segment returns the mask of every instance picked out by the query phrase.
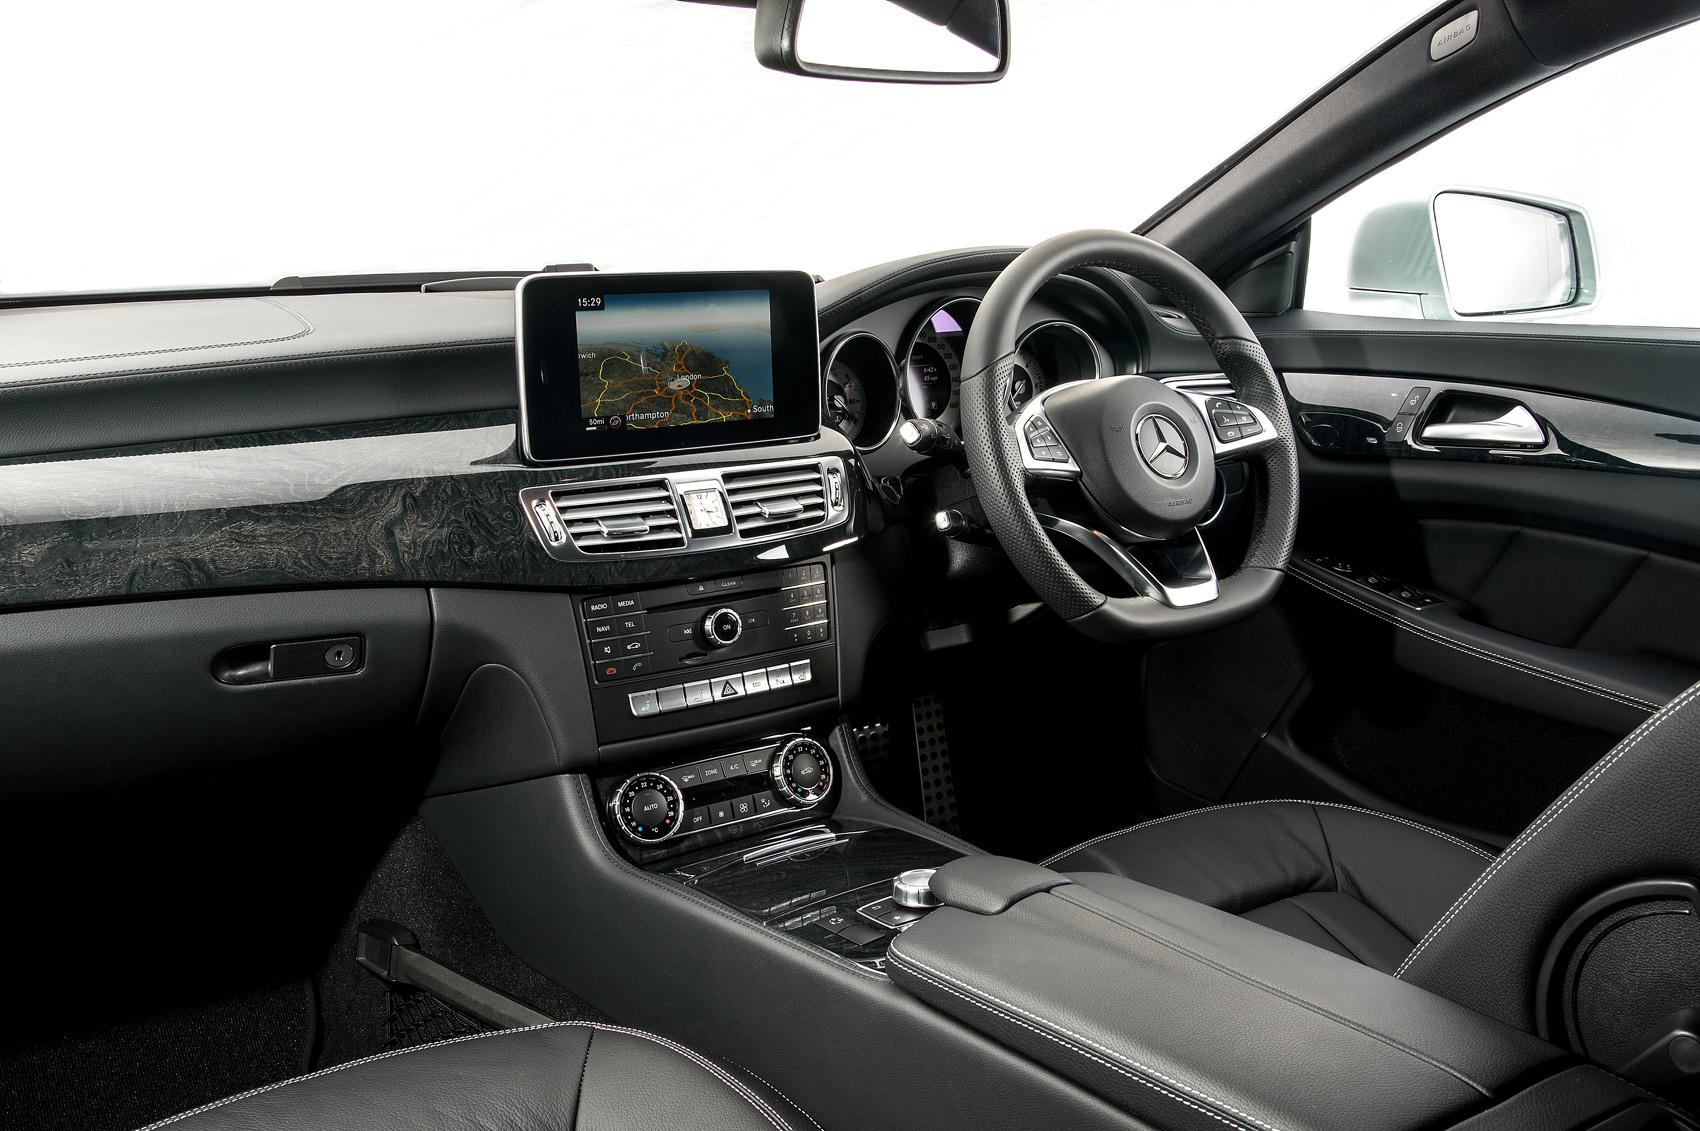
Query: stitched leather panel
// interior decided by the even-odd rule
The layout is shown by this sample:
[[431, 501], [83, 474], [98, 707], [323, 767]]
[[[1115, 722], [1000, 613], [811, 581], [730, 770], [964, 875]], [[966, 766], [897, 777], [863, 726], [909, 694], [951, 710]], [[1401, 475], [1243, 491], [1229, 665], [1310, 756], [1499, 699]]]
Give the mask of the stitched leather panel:
[[217, 1102], [151, 1126], [189, 1131], [457, 1131], [500, 1127], [526, 1131], [560, 1131], [688, 1126], [721, 1131], [812, 1131], [813, 1122], [765, 1083], [664, 1038], [614, 1026], [566, 1023], [480, 1035], [369, 1058]]
[[1696, 684], [1648, 719], [1571, 786], [1496, 859], [1422, 939], [1398, 975], [1488, 1015], [1532, 1031], [1534, 1024], [1534, 983], [1548, 940], [1563, 918], [1588, 897], [1616, 883], [1658, 875], [1700, 875], [1700, 839], [1694, 835], [1694, 815], [1700, 807], [1700, 776], [1693, 770], [1700, 751], [1700, 684]]
[[1509, 1086], [1517, 1077], [1561, 1055], [1555, 1049], [1430, 994], [1400, 993], [1403, 984], [1357, 963], [1219, 911], [1119, 877], [1099, 876], [1027, 898], [998, 916], [982, 916], [943, 907], [893, 942], [890, 971], [897, 985], [1141, 1117], [1165, 1127], [1278, 1129], [1411, 1128], [1440, 1124]]
[[[1413, 823], [1349, 807], [1288, 801], [1271, 801], [1193, 811], [1097, 839], [1047, 861], [1052, 870], [1070, 873], [1097, 871], [1127, 877], [1228, 912], [1243, 915], [1305, 893], [1340, 893], [1361, 905], [1365, 914], [1382, 920], [1391, 935], [1347, 910], [1369, 953], [1390, 972], [1410, 949], [1411, 941], [1426, 932], [1489, 863], [1490, 856], [1456, 839]], [[1295, 924], [1294, 937], [1309, 938], [1308, 928], [1283, 910], [1253, 917], [1278, 930], [1277, 922]], [[1350, 954], [1360, 950], [1332, 932]]]

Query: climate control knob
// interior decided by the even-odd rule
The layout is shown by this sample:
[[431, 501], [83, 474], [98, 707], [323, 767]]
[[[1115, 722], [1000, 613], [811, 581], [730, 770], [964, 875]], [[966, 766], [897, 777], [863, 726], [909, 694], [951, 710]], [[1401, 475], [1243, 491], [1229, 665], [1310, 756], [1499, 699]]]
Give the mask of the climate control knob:
[[811, 739], [800, 737], [787, 742], [772, 759], [770, 772], [773, 788], [783, 802], [794, 808], [807, 808], [816, 805], [828, 795], [833, 783], [833, 767], [829, 754], [821, 744]]
[[702, 634], [704, 643], [712, 647], [724, 647], [735, 643], [740, 637], [743, 630], [743, 620], [737, 612], [730, 608], [719, 608], [709, 613], [702, 622]]
[[670, 778], [657, 773], [641, 773], [627, 780], [617, 791], [611, 803], [612, 816], [616, 825], [627, 838], [642, 844], [654, 844], [666, 840], [678, 831], [684, 806], [683, 792]]

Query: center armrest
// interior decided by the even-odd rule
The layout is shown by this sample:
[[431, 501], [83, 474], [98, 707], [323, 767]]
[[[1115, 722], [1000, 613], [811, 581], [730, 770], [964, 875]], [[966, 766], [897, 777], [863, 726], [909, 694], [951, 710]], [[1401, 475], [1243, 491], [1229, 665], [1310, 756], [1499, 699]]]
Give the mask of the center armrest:
[[976, 856], [944, 866], [933, 879], [943, 904], [890, 947], [889, 972], [894, 982], [927, 1003], [1080, 1084], [1132, 1114], [1166, 1127], [1241, 1127], [1254, 1131], [1430, 1128], [1481, 1110], [1558, 1067], [1567, 1055], [1536, 1038], [1380, 972], [1224, 912], [1121, 877], [1094, 873], [1063, 875], [1018, 862]]

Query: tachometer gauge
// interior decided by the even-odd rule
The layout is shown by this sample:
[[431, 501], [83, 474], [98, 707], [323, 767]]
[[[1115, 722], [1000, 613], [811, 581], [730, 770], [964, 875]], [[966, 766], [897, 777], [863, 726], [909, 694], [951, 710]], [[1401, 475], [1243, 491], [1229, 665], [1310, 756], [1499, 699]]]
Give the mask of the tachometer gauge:
[[895, 426], [898, 413], [898, 379], [895, 365], [884, 343], [878, 338], [866, 332], [856, 331], [844, 335], [828, 345], [823, 360], [824, 384], [823, 418], [861, 449], [876, 448], [887, 439]]
[[978, 299], [955, 299], [933, 310], [912, 333], [906, 355], [904, 388], [907, 404], [912, 416], [936, 420], [953, 428], [958, 424], [962, 357], [968, 329], [979, 304]]

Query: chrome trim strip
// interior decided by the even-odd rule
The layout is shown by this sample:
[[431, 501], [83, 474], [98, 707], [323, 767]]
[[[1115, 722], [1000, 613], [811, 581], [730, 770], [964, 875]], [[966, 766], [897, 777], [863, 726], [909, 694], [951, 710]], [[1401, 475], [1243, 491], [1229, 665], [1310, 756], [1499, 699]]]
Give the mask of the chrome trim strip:
[[[1143, 544], [1136, 552], [1096, 530], [1051, 514], [1039, 513], [1036, 517], [1046, 531], [1066, 536], [1094, 554], [1137, 593], [1173, 608], [1193, 607], [1216, 599], [1219, 594], [1217, 577], [1207, 549], [1196, 530], [1170, 542]], [[1152, 556], [1150, 563], [1141, 559], [1141, 555]]]

